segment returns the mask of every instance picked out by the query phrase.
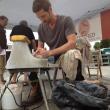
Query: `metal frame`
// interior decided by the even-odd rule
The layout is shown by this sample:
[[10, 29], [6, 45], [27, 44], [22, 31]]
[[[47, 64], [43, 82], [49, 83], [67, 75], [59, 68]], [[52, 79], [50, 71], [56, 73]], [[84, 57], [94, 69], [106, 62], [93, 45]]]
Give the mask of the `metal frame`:
[[[55, 71], [57, 67], [58, 69], [58, 65], [54, 64], [51, 64], [53, 65], [49, 65], [48, 67], [43, 67], [29, 68], [20, 68], [12, 69], [8, 69], [8, 71], [9, 71], [11, 75], [10, 74], [9, 82], [8, 82], [6, 87], [7, 87], [9, 83], [10, 82], [14, 72], [15, 73], [21, 72], [19, 73], [24, 72], [37, 72], [38, 79], [40, 84], [41, 90], [45, 104], [47, 110], [50, 110], [49, 107], [46, 95], [45, 88], [43, 84], [43, 80], [41, 76], [42, 76], [41, 73], [42, 75], [41, 71], [43, 70], [44, 72], [45, 70], [48, 78], [48, 80], [52, 89], [52, 85], [50, 77], [48, 70], [54, 68], [55, 68]], [[4, 91], [4, 93], [6, 89], [5, 87]], [[55, 72], [57, 72], [56, 70]]]

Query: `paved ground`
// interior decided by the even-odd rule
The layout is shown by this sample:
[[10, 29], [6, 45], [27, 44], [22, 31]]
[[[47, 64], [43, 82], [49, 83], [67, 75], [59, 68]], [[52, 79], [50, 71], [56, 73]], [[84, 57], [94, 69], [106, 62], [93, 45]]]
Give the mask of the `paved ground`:
[[[102, 80], [110, 89], [110, 66], [102, 66], [102, 72], [103, 76]], [[41, 103], [37, 103], [29, 107], [26, 108], [28, 109], [22, 109], [25, 110], [46, 110], [45, 106], [43, 102], [39, 102]], [[23, 100], [27, 100], [27, 98], [30, 88], [30, 86], [25, 86], [27, 87], [23, 87]], [[45, 80], [45, 83], [44, 83], [46, 87], [46, 90], [48, 99], [51, 99], [51, 90], [47, 80]], [[49, 100], [49, 104], [50, 110], [59, 110], [55, 105], [54, 103], [53, 105], [53, 102]], [[8, 79], [9, 74], [10, 73], [6, 72], [4, 77], [6, 78], [4, 79]], [[62, 78], [61, 72], [59, 70], [58, 79]], [[97, 72], [95, 70], [91, 70], [91, 74], [95, 74]], [[20, 77], [20, 81], [24, 78], [22, 77], [24, 76]], [[52, 74], [51, 77], [52, 79], [53, 75], [52, 70], [51, 73]], [[44, 77], [46, 78], [45, 74]], [[38, 106], [41, 105], [40, 107]]]

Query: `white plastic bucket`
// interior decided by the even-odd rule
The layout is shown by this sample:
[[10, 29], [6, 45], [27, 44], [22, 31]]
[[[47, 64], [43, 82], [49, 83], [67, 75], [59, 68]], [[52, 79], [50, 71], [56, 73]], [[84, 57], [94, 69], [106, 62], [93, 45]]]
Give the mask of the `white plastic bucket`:
[[[1, 92], [2, 94], [1, 89], [2, 88], [4, 87], [4, 85], [0, 85], [0, 98], [1, 100]], [[2, 101], [0, 100], [0, 110], [2, 110]]]
[[[8, 89], [7, 88], [2, 98], [2, 109], [5, 110], [16, 110], [20, 108], [18, 105], [21, 105], [21, 100], [22, 96], [21, 98], [22, 94], [22, 84], [11, 84], [7, 87], [10, 88]], [[9, 91], [9, 89], [13, 92], [12, 93]], [[15, 99], [15, 101], [13, 97], [13, 96], [14, 94]], [[17, 105], [15, 102], [16, 99]], [[11, 94], [13, 93], [13, 95]]]
[[[0, 99], [0, 110], [2, 110], [2, 106], [1, 101]], [[1, 90], [0, 92], [0, 98], [1, 96]]]

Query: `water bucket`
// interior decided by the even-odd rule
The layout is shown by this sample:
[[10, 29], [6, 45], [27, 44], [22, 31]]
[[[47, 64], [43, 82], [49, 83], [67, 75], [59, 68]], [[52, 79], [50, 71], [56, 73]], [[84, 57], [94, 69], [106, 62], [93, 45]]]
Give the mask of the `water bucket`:
[[[1, 101], [2, 105], [2, 109], [5, 110], [19, 110], [20, 108], [18, 105], [21, 105], [22, 95], [22, 84], [11, 84], [7, 87], [10, 89], [6, 89], [6, 90], [3, 96]], [[16, 99], [17, 104], [15, 102]], [[12, 93], [10, 91], [11, 89]], [[14, 97], [12, 96], [14, 95]], [[13, 98], [15, 97], [15, 99]], [[13, 92], [13, 95], [12, 94]]]
[[1, 99], [2, 93], [2, 88], [4, 88], [4, 85], [1, 84], [0, 87], [0, 110], [2, 110], [2, 103]]

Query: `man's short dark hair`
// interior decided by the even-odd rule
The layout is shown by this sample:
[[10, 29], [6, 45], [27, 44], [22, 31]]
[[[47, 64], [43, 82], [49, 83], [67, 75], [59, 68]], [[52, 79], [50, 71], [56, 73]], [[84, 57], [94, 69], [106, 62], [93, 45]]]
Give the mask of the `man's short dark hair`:
[[50, 6], [51, 6], [51, 3], [47, 0], [34, 0], [33, 3], [32, 9], [34, 13], [35, 13], [41, 10], [41, 9], [45, 9], [43, 10], [48, 11]]
[[8, 18], [6, 16], [2, 15], [3, 16], [0, 16], [1, 21], [2, 20], [6, 19], [8, 22]]

